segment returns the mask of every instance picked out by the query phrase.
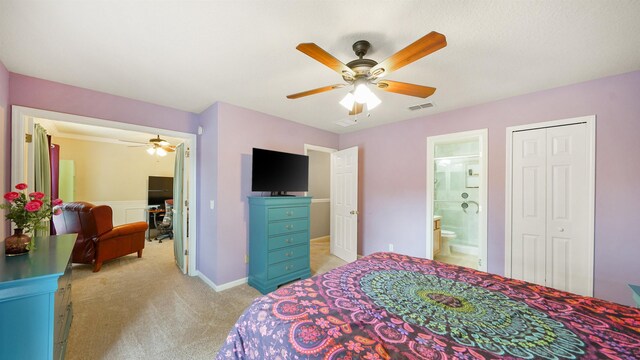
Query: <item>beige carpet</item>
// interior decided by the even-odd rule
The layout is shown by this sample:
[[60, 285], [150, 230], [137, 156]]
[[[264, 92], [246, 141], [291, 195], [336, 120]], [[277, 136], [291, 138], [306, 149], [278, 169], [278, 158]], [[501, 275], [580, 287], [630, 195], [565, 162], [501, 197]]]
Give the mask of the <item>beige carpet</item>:
[[[130, 255], [104, 264], [100, 272], [94, 274], [89, 265], [74, 265], [72, 279], [72, 297], [74, 313], [66, 355], [67, 359], [212, 359], [240, 314], [261, 293], [245, 284], [217, 293], [197, 277], [183, 276], [173, 262], [173, 241], [166, 241], [161, 244], [147, 242], [142, 259]], [[313, 242], [311, 261], [312, 273], [324, 272], [345, 263], [328, 253], [328, 242]]]

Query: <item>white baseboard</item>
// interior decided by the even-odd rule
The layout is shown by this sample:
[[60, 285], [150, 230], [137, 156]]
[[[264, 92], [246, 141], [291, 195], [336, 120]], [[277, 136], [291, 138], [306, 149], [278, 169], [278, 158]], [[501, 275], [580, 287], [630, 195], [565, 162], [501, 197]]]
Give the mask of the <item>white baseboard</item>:
[[247, 283], [248, 278], [247, 277], [232, 281], [224, 284], [218, 285], [217, 285], [207, 277], [203, 274], [199, 272], [198, 271], [197, 276], [201, 279], [215, 291], [218, 292], [222, 291]]
[[329, 242], [330, 240], [330, 236], [326, 235], [328, 236], [317, 237], [317, 238], [310, 239], [310, 242]]

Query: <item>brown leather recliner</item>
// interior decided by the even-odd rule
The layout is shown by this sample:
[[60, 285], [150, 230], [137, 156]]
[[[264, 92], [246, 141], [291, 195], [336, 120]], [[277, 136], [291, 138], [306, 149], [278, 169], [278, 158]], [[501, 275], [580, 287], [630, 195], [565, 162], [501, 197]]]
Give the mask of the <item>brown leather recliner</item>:
[[61, 205], [62, 215], [52, 217], [57, 234], [77, 233], [78, 237], [74, 246], [72, 258], [72, 263], [94, 264], [93, 272], [99, 272], [103, 262], [136, 252], [140, 258], [145, 245], [145, 233], [148, 226], [146, 222], [137, 222], [113, 227], [111, 207], [104, 205], [97, 206], [86, 202], [72, 202]]

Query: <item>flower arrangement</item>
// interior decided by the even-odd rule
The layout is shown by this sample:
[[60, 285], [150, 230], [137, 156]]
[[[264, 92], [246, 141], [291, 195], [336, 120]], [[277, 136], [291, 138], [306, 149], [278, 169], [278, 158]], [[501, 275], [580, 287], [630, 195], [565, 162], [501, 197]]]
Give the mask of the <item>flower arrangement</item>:
[[14, 187], [21, 192], [12, 191], [4, 194], [4, 199], [9, 202], [5, 204], [0, 204], [0, 209], [7, 209], [6, 218], [14, 223], [17, 229], [22, 229], [26, 234], [36, 229], [46, 228], [48, 224], [42, 222], [54, 215], [58, 215], [62, 212], [58, 206], [64, 202], [60, 199], [56, 199], [50, 202], [46, 198], [45, 194], [41, 192], [35, 192], [27, 193], [28, 186], [24, 183], [20, 183]]

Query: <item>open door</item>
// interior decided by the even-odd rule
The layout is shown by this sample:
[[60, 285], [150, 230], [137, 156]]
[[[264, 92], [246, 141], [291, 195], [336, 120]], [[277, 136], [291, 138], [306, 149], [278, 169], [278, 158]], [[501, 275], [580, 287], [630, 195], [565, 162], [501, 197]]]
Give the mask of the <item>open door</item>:
[[33, 144], [34, 124], [35, 126], [34, 118], [22, 112], [20, 109], [12, 106], [12, 146], [11, 159], [12, 163], [11, 184], [11, 189], [15, 184], [22, 183], [26, 183], [30, 185], [34, 185], [34, 149]]
[[358, 189], [358, 146], [347, 149], [331, 153], [331, 216], [330, 229], [331, 236], [330, 249], [331, 253], [348, 262], [354, 262], [357, 258]]
[[187, 235], [188, 221], [184, 215], [189, 213], [185, 209], [185, 198], [188, 198], [188, 194], [185, 194], [184, 178], [185, 154], [184, 144], [180, 144], [176, 146], [175, 153], [174, 182], [173, 197], [174, 204], [173, 211], [174, 255], [177, 265], [183, 273], [187, 273], [187, 256], [185, 251]]

